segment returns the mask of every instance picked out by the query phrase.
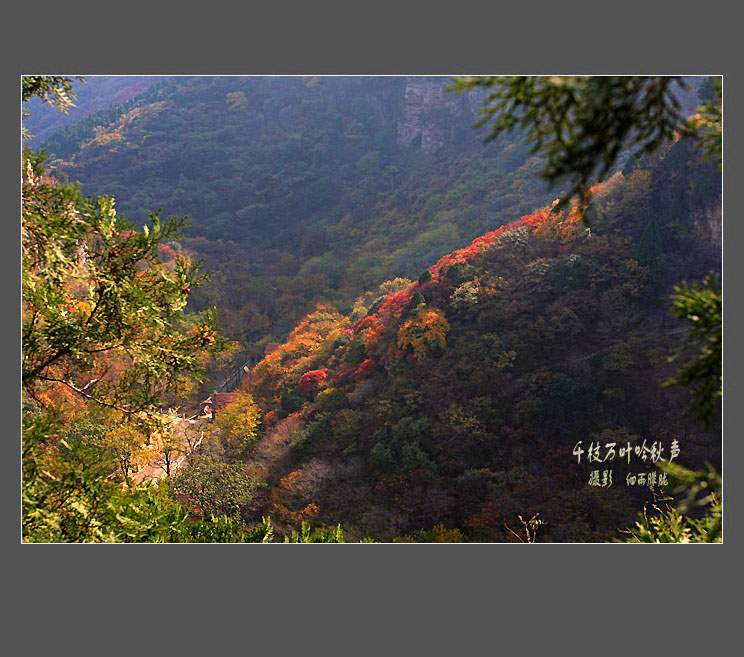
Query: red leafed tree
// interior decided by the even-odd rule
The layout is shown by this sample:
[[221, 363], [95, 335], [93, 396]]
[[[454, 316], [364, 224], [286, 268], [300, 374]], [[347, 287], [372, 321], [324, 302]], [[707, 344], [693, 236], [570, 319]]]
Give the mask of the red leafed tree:
[[371, 374], [375, 372], [377, 366], [375, 361], [371, 359], [365, 359], [358, 367], [354, 375], [354, 380], [359, 381], [368, 378]]
[[298, 383], [302, 391], [310, 398], [316, 394], [321, 383], [327, 379], [328, 368], [323, 368], [321, 369], [308, 371], [300, 377]]
[[475, 239], [469, 246], [450, 253], [439, 260], [437, 264], [428, 269], [435, 277], [439, 276], [454, 264], [462, 264], [470, 262], [481, 251], [487, 248], [505, 233], [521, 228], [534, 229], [546, 221], [550, 214], [550, 208], [538, 211], [531, 215], [526, 215], [511, 224], [503, 226], [494, 231], [489, 232]]
[[379, 314], [386, 318], [389, 315], [400, 316], [407, 307], [413, 296], [416, 283], [412, 283], [405, 288], [388, 296], [379, 309]]
[[376, 314], [371, 314], [363, 317], [356, 321], [352, 327], [352, 330], [355, 335], [360, 333], [369, 328], [374, 327], [381, 323], [380, 317]]

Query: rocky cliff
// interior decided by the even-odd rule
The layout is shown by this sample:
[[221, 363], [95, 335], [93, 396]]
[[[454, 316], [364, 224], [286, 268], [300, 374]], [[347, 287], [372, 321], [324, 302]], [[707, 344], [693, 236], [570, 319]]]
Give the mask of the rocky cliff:
[[692, 221], [695, 228], [704, 240], [719, 246], [722, 244], [722, 206], [720, 200], [716, 202], [695, 208], [692, 213]]
[[406, 82], [403, 115], [399, 120], [397, 126], [398, 143], [405, 146], [418, 147], [425, 152], [432, 152], [453, 140], [457, 131], [464, 126], [469, 127], [469, 119], [475, 115], [468, 98], [444, 89], [452, 81], [447, 77], [409, 77]]

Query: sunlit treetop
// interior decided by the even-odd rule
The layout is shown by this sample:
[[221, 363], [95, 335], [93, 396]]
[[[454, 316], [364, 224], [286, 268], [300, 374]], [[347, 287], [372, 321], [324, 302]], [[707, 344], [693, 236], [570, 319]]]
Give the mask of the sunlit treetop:
[[[22, 194], [22, 379], [25, 395], [40, 401], [40, 392], [51, 386], [63, 386], [83, 399], [128, 412], [151, 409], [171, 386], [175, 385], [184, 374], [197, 378], [201, 376], [200, 359], [204, 352], [221, 351], [224, 342], [217, 336], [216, 311], [191, 316], [184, 313], [189, 292], [206, 278], [199, 273], [200, 265], [175, 254], [162, 253], [161, 242], [177, 237], [185, 224], [185, 218], [162, 220], [154, 213], [141, 230], [116, 212], [113, 199], [107, 197], [83, 198], [77, 187], [60, 184], [45, 171], [44, 156], [24, 150]], [[48, 102], [51, 97], [65, 98], [66, 85], [55, 78], [24, 78], [23, 99], [36, 95]]]

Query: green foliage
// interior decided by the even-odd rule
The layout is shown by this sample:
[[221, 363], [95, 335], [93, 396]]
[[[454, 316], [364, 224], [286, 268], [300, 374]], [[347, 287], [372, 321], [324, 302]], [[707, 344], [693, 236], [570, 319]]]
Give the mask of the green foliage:
[[[184, 221], [175, 219], [161, 223], [158, 214], [139, 232], [115, 213], [112, 198], [83, 199], [77, 188], [44, 178], [44, 158], [25, 151], [23, 158], [22, 212], [22, 376], [24, 397], [37, 403], [27, 405], [24, 415], [23, 469], [23, 537], [29, 541], [174, 541], [187, 514], [161, 487], [123, 487], [111, 480], [115, 460], [125, 480], [131, 472], [138, 449], [146, 438], [132, 422], [102, 432], [94, 426], [74, 423], [67, 430], [71, 441], [60, 440], [56, 414], [73, 411], [54, 397], [60, 387], [93, 404], [123, 411], [128, 419], [138, 410], [151, 413], [163, 394], [173, 387], [184, 373], [199, 377], [199, 356], [223, 348], [216, 334], [216, 312], [186, 319], [183, 312], [190, 286], [199, 284], [198, 266], [178, 257], [166, 264], [159, 255], [161, 241], [176, 236]], [[35, 96], [59, 106], [69, 102], [69, 79], [43, 76], [23, 78], [23, 101]]]
[[[72, 78], [65, 76], [22, 76], [22, 101], [25, 102], [37, 95], [43, 101], [55, 105], [61, 112], [67, 112], [70, 107], [74, 106], [71, 99], [75, 99], [75, 94], [72, 89]], [[83, 81], [83, 76], [75, 76], [77, 80]]]
[[426, 304], [426, 300], [422, 293], [417, 290], [413, 295], [409, 303], [408, 310], [411, 311], [415, 311], [421, 306]]
[[662, 248], [660, 229], [657, 221], [652, 217], [649, 221], [642, 235], [637, 248], [636, 255], [636, 259], [641, 266], [653, 265], [661, 252]]
[[[185, 317], [186, 296], [205, 279], [198, 274], [199, 266], [177, 257], [170, 266], [159, 258], [159, 244], [176, 236], [185, 223], [182, 219], [171, 219], [161, 223], [159, 215], [151, 215], [151, 223], [138, 232], [115, 212], [113, 198], [82, 199], [76, 187], [46, 183], [30, 158], [23, 158], [26, 169], [23, 186], [22, 239], [23, 320], [22, 331], [24, 391], [33, 396], [43, 382], [62, 384], [81, 396], [113, 407], [123, 406], [130, 412], [150, 407], [185, 373], [199, 377], [199, 353], [219, 351], [224, 343], [216, 335], [216, 311], [206, 312], [199, 316]], [[108, 369], [116, 371], [117, 376], [105, 376]], [[78, 382], [84, 374], [90, 375], [85, 383]], [[127, 361], [127, 369], [121, 369], [120, 362]]]
[[390, 445], [383, 442], [379, 442], [375, 444], [370, 453], [370, 464], [375, 468], [381, 471], [392, 471], [395, 466], [395, 462], [393, 452]]
[[144, 486], [131, 489], [124, 488], [108, 479], [114, 464], [100, 450], [81, 442], [69, 443], [61, 440], [58, 446], [48, 440], [58, 431], [55, 423], [49, 416], [25, 419], [23, 443], [23, 499], [22, 530], [23, 540], [27, 542], [167, 542], [177, 539], [186, 521], [187, 512], [170, 497], [166, 488], [154, 486]]
[[226, 516], [213, 517], [209, 520], [202, 520], [192, 523], [187, 523], [183, 528], [179, 538], [180, 542], [201, 543], [268, 543], [273, 541], [273, 531], [269, 518], [263, 518], [260, 524], [249, 530], [245, 530], [242, 522], [234, 518]]
[[305, 400], [305, 396], [298, 386], [287, 386], [282, 389], [280, 403], [281, 409], [287, 414], [299, 411], [302, 407]]
[[690, 286], [685, 282], [675, 287], [673, 311], [677, 318], [687, 320], [692, 325], [683, 347], [670, 357], [670, 362], [674, 361], [689, 349], [698, 349], [698, 353], [677, 371], [674, 377], [665, 382], [664, 386], [681, 385], [690, 387], [692, 396], [690, 411], [693, 418], [705, 427], [710, 427], [716, 416], [717, 402], [722, 396], [722, 294], [719, 278], [711, 272], [700, 284], [697, 280]]
[[348, 349], [345, 354], [345, 359], [351, 364], [357, 365], [364, 361], [367, 357], [367, 355], [363, 341], [358, 339], [351, 342]]
[[372, 436], [373, 446], [370, 452], [370, 464], [380, 472], [405, 472], [415, 470], [427, 470], [431, 472], [436, 472], [438, 468], [422, 446], [428, 442], [430, 423], [427, 417], [416, 418], [408, 416], [402, 418], [389, 430], [385, 427], [381, 428]]
[[698, 108], [699, 113], [692, 121], [692, 126], [698, 130], [698, 138], [705, 149], [706, 157], [713, 159], [717, 164], [720, 172], [722, 167], [722, 81], [720, 77], [710, 76], [709, 81], [710, 93], [704, 97], [701, 93], [701, 99], [705, 101], [704, 105]]
[[91, 447], [99, 447], [102, 445], [106, 435], [106, 427], [87, 418], [81, 418], [73, 421], [62, 431], [61, 437], [67, 444], [82, 444]]
[[293, 529], [290, 536], [285, 537], [285, 543], [344, 543], [344, 536], [340, 524], [334, 529], [318, 528], [311, 530], [309, 523], [303, 522], [299, 532]]
[[625, 542], [638, 543], [709, 543], [722, 541], [722, 524], [721, 477], [709, 463], [706, 470], [693, 471], [675, 463], [661, 464], [660, 469], [671, 477], [677, 484], [675, 492], [684, 495], [683, 500], [675, 505], [672, 497], [665, 497], [652, 505], [652, 513], [646, 507], [634, 527], [625, 532], [631, 535]]
[[[100, 449], [80, 441], [69, 443], [61, 439], [58, 444], [49, 441], [58, 431], [57, 423], [49, 416], [28, 419], [24, 422], [22, 538], [24, 542], [131, 542], [266, 543], [274, 539], [272, 525], [267, 517], [251, 529], [245, 529], [242, 521], [234, 515], [208, 515], [194, 523], [188, 517], [188, 511], [174, 497], [166, 481], [125, 488], [110, 479], [109, 474], [115, 464]], [[236, 493], [226, 480], [236, 478], [222, 477], [220, 485], [205, 484], [205, 495], [216, 494], [216, 499], [210, 510], [229, 509], [245, 491]], [[299, 542], [343, 542], [343, 534], [339, 526], [335, 531], [303, 527]], [[189, 481], [197, 480], [191, 473]]]
[[398, 445], [410, 442], [421, 442], [426, 438], [430, 429], [430, 422], [428, 418], [424, 417], [417, 417], [406, 416], [399, 420], [393, 427], [391, 437], [393, 442]]
[[459, 285], [469, 279], [472, 275], [472, 268], [462, 263], [456, 263], [448, 268], [445, 275], [446, 278], [452, 280], [454, 283]]
[[188, 496], [197, 507], [204, 518], [226, 516], [238, 519], [242, 510], [252, 499], [259, 488], [265, 486], [265, 482], [253, 473], [245, 463], [228, 464], [207, 456], [195, 455], [190, 460], [186, 467], [172, 479], [173, 490], [177, 493]]
[[622, 341], [613, 345], [608, 355], [603, 359], [602, 364], [604, 369], [610, 371], [625, 372], [633, 365], [633, 352], [632, 345], [627, 341]]
[[437, 466], [429, 457], [417, 442], [410, 442], [403, 445], [401, 449], [401, 467], [403, 471], [418, 470], [422, 469], [436, 472]]
[[295, 454], [306, 457], [314, 453], [320, 453], [328, 440], [332, 435], [331, 425], [334, 418], [334, 413], [326, 412], [319, 412], [312, 421], [307, 424], [302, 430], [297, 433], [290, 443], [290, 446]]

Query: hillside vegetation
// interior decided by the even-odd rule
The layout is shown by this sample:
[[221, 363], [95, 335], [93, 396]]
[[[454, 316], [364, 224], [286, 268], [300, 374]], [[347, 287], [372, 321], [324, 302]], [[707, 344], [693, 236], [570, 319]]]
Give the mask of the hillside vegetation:
[[668, 452], [673, 439], [682, 445], [677, 462], [698, 469], [706, 460], [720, 467], [720, 441], [715, 431], [703, 431], [684, 418], [689, 396], [683, 391], [660, 387], [674, 370], [666, 361], [686, 329], [669, 312], [668, 298], [678, 280], [700, 277], [719, 266], [719, 251], [706, 225], [694, 223], [700, 208], [718, 204], [715, 166], [703, 163], [693, 144], [683, 140], [595, 188], [590, 230], [575, 210], [550, 214], [549, 207], [475, 239], [470, 246], [443, 257], [413, 281], [395, 279], [359, 299], [348, 316], [323, 305], [303, 320], [284, 343], [254, 368], [249, 388], [273, 420], [298, 413], [303, 425], [290, 440], [292, 459], [283, 463], [286, 472], [275, 473], [274, 512], [288, 518], [310, 507], [322, 523], [340, 522], [356, 538], [431, 540], [438, 532], [448, 540], [515, 540], [512, 531], [539, 513], [541, 539], [557, 541], [605, 541], [618, 537], [618, 528], [630, 526], [655, 486], [629, 486], [625, 478], [656, 469], [650, 459], [613, 462], [613, 488], [588, 486], [593, 468], [574, 454], [575, 444], [614, 445], [641, 451], [657, 442]]
[[[720, 415], [722, 391], [721, 199], [722, 87], [715, 77], [675, 98], [681, 79], [662, 77], [510, 77], [456, 78], [461, 95], [445, 91], [443, 78], [166, 78], [146, 85], [111, 82], [120, 100], [46, 138], [47, 153], [24, 149], [22, 159], [23, 541], [289, 542], [720, 541], [722, 536]], [[22, 98], [66, 109], [74, 97], [73, 80], [57, 76], [24, 76]], [[484, 98], [492, 132], [488, 144], [470, 127]], [[692, 118], [686, 113], [695, 91], [702, 105]], [[223, 381], [234, 381], [239, 388], [211, 396]]]
[[488, 145], [471, 128], [479, 99], [445, 93], [449, 78], [228, 78], [172, 78], [158, 83], [136, 99], [94, 115], [47, 140], [43, 146], [52, 152], [56, 173], [79, 182], [85, 194], [112, 194], [122, 215], [138, 218], [159, 207], [165, 216], [186, 214], [191, 222], [181, 246], [199, 258], [214, 275], [212, 283], [195, 292], [189, 303], [196, 311], [217, 305], [224, 331], [257, 357], [266, 342], [284, 338], [296, 323], [320, 301], [349, 311], [356, 296], [393, 277], [411, 277], [445, 253], [468, 243], [475, 237], [549, 202], [553, 197], [535, 176], [540, 163], [515, 134]]

